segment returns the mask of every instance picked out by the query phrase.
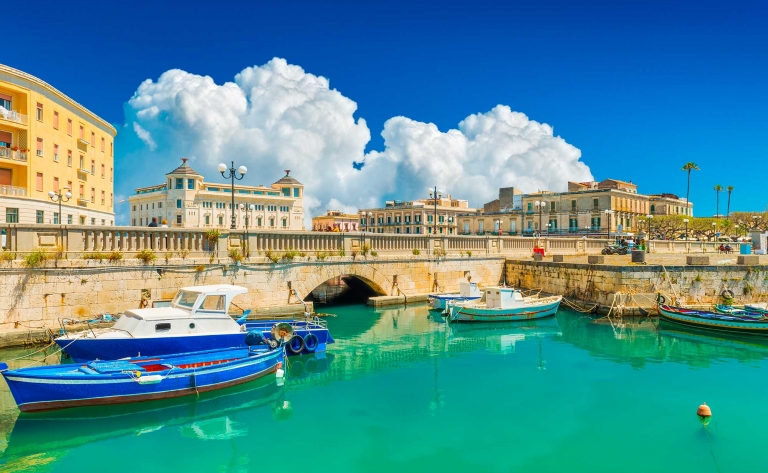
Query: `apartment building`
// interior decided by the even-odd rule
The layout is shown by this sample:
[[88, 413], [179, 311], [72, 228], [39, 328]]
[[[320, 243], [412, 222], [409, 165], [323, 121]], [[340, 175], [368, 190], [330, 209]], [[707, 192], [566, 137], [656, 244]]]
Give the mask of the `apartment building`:
[[429, 234], [456, 234], [458, 215], [477, 212], [475, 208], [469, 208], [468, 200], [453, 199], [450, 194], [446, 196], [439, 195], [430, 198], [411, 201], [386, 200], [384, 208], [361, 209], [360, 218], [361, 230], [376, 233]]

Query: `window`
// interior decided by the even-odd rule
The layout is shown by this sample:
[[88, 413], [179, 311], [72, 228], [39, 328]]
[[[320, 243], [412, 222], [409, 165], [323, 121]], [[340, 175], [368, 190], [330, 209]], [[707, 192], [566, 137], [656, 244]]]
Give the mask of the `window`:
[[181, 199], [177, 199], [176, 204], [176, 208], [182, 208], [182, 201]]
[[37, 145], [36, 152], [37, 156], [43, 156], [43, 139], [41, 138], [37, 138]]
[[58, 130], [59, 126], [59, 113], [56, 111], [54, 111], [53, 118], [53, 128]]
[[105, 191], [102, 190], [101, 193], [101, 205], [104, 205], [105, 203]]
[[527, 204], [527, 209], [529, 212], [532, 211], [532, 205], [534, 205], [530, 202], [528, 203]]
[[18, 223], [18, 208], [6, 208], [6, 223]]
[[180, 214], [176, 216], [176, 223], [180, 225], [182, 224], [182, 214], [181, 216]]
[[288, 226], [287, 222], [288, 220], [287, 218], [283, 218], [282, 221], [282, 225], [283, 227], [287, 227]]
[[67, 159], [67, 166], [70, 167], [72, 166], [72, 151], [70, 150], [68, 150]]
[[196, 189], [195, 188], [195, 183], [194, 179], [187, 179], [187, 189], [192, 190]]
[[275, 225], [275, 220], [274, 218], [270, 218], [269, 221], [269, 225], [270, 227], [274, 227]]
[[180, 178], [176, 178], [176, 182], [175, 189], [183, 189], [184, 181], [184, 179]]
[[223, 225], [223, 216], [221, 215], [219, 215], [218, 219], [218, 223], [219, 225]]
[[101, 225], [104, 226], [106, 225], [105, 220], [106, 219], [101, 219]]
[[91, 225], [96, 225], [96, 218], [91, 218]]
[[42, 122], [43, 120], [43, 106], [41, 103], [37, 103], [36, 108], [36, 118], [37, 120]]
[[53, 223], [55, 224], [59, 224], [59, 214], [58, 212], [54, 212], [53, 215]]
[[469, 227], [469, 222], [464, 222], [464, 230], [463, 230], [465, 234], [468, 234], [470, 232]]
[[43, 190], [43, 174], [41, 173], [36, 173], [36, 190], [42, 192]]
[[576, 200], [572, 200], [571, 203], [571, 210], [574, 211], [576, 210]]
[[113, 143], [110, 142], [110, 156], [114, 155], [113, 154]]
[[170, 331], [171, 327], [171, 323], [159, 323], [155, 325], [155, 328], [156, 332], [165, 332]]
[[550, 203], [550, 209], [551, 211], [555, 211], [555, 202], [553, 201], [551, 202]]
[[596, 197], [594, 200], [593, 198], [593, 209], [598, 210], [599, 208], [599, 201]]
[[54, 151], [53, 158], [54, 162], [58, 162], [59, 160], [59, 146], [56, 144], [54, 144]]
[[95, 202], [95, 188], [92, 188], [91, 191], [91, 202]]
[[105, 150], [105, 139], [103, 136], [101, 139], [101, 152], [104, 152]]
[[59, 179], [58, 177], [54, 177], [53, 180], [53, 191], [58, 192], [59, 192]]
[[84, 132], [84, 126], [80, 125], [79, 128], [79, 139], [84, 140], [85, 135]]
[[650, 208], [650, 213], [653, 214], [654, 214], [656, 209], [655, 210], [655, 205], [651, 205]]
[[67, 184], [67, 190], [68, 188], [71, 192], [74, 188], [73, 187], [72, 181], [68, 181]]
[[6, 109], [7, 110], [12, 110], [12, 97], [8, 95], [0, 94], [0, 106]]
[[95, 160], [91, 160], [91, 165], [90, 170], [91, 174], [95, 176]]
[[114, 181], [113, 180], [113, 169], [114, 168], [110, 167], [110, 182]]
[[80, 184], [79, 189], [79, 193], [80, 199], [83, 199], [85, 195], [84, 192], [84, 185], [82, 184]]
[[81, 155], [79, 158], [79, 169], [84, 170], [85, 170], [84, 163], [84, 157]]
[[92, 147], [95, 147], [96, 145], [96, 139], [95, 134], [93, 131], [91, 134], [91, 139], [90, 143]]
[[104, 179], [105, 177], [105, 166], [103, 163], [101, 166], [101, 178]]
[[162, 208], [162, 202], [159, 202], [158, 205], [158, 209]]
[[110, 207], [114, 206], [113, 205], [113, 193], [110, 193]]
[[36, 223], [41, 224], [45, 223], [44, 222], [44, 211], [40, 210], [37, 210], [36, 213]]
[[224, 311], [224, 295], [210, 295], [205, 298], [200, 306], [200, 310], [215, 311]]
[[132, 207], [133, 212], [134, 211], [136, 211], [136, 207], [134, 204]]
[[208, 225], [210, 224], [210, 217], [211, 216], [207, 215], [205, 217], [205, 224]]
[[294, 188], [294, 196], [295, 198], [299, 198], [300, 196], [300, 189], [298, 188]]
[[67, 121], [67, 134], [70, 136], [72, 136], [72, 121], [73, 120], [69, 119]]
[[285, 196], [289, 197], [291, 195], [290, 191], [292, 190], [289, 188], [282, 188], [282, 195]]
[[67, 224], [71, 225], [73, 222], [73, 216], [70, 214], [68, 214], [67, 219]]

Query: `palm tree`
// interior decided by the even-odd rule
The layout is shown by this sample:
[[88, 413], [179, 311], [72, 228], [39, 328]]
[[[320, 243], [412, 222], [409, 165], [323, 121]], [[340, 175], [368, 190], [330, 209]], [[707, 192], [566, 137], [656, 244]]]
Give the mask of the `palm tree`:
[[696, 163], [688, 162], [683, 166], [682, 170], [687, 172], [687, 181], [686, 204], [686, 215], [690, 214], [689, 213], [689, 201], [690, 181], [691, 171], [696, 170], [700, 170]]
[[730, 206], [731, 194], [734, 189], [734, 186], [728, 186], [727, 189], [728, 194], [727, 207], [727, 218], [729, 218], [730, 210]]
[[724, 190], [723, 189], [722, 185], [718, 184], [714, 186], [714, 190], [716, 191], [716, 212], [715, 217], [719, 217], [719, 193]]

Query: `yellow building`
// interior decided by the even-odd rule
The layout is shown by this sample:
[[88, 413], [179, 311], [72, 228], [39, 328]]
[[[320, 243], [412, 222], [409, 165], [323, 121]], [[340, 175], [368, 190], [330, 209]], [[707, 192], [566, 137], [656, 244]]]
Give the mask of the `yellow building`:
[[[117, 132], [111, 125], [44, 81], [8, 66], [0, 65], [0, 222], [31, 224], [38, 223], [94, 225], [114, 225], [114, 155], [113, 142]], [[64, 194], [61, 218], [59, 214], [59, 204], [49, 196], [50, 192]], [[65, 194], [69, 191], [72, 195], [68, 202]]]

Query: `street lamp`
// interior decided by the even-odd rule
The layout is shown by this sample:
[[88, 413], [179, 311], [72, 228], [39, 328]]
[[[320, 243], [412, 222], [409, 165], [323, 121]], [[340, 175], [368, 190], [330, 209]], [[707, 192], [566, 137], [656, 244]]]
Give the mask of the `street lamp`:
[[[231, 228], [233, 231], [236, 227], [235, 207], [235, 195], [234, 184], [235, 180], [242, 180], [247, 172], [247, 168], [244, 166], [240, 166], [239, 168], [235, 169], [233, 160], [231, 163], [231, 167], [229, 168], [223, 163], [219, 164], [217, 168], [225, 179], [231, 179], [231, 192], [232, 196], [231, 209]], [[228, 170], [229, 174], [225, 174]]]
[[610, 238], [611, 222], [611, 215], [615, 212], [611, 209], [607, 209], [603, 212], [606, 214], [607, 218], [607, 237]]
[[737, 223], [734, 227], [734, 230], [736, 235], [737, 241], [740, 236], [740, 227]]
[[542, 227], [542, 216], [543, 208], [546, 204], [546, 202], [542, 201], [535, 201], [534, 204], [535, 205], [539, 212], [539, 223], [538, 227], [539, 233], [540, 234]]
[[688, 220], [687, 218], [682, 221], [685, 223], [685, 235], [686, 241], [688, 241], [689, 235], [688, 230], [689, 218]]
[[712, 236], [714, 240], [716, 237], [716, 227], [717, 223], [716, 222], [712, 222], [712, 229], [713, 233]]
[[648, 237], [646, 247], [646, 252], [650, 254], [650, 242], [652, 239], [652, 232], [651, 225], [653, 217], [653, 215], [649, 214], [645, 217], [647, 218], [648, 228]]
[[441, 198], [443, 194], [443, 190], [438, 190], [436, 186], [433, 188], [429, 188], [429, 194], [430, 198], [434, 199], [433, 234], [437, 234], [437, 201]]
[[50, 190], [48, 194], [50, 199], [54, 202], [58, 202], [59, 209], [58, 216], [58, 223], [62, 226], [62, 202], [66, 202], [70, 200], [72, 196], [71, 192], [69, 187], [63, 187], [68, 190], [64, 194], [60, 191], [56, 192]]
[[245, 225], [245, 229], [248, 230], [249, 222], [250, 224], [250, 213], [255, 210], [255, 206], [256, 205], [252, 204], [246, 206], [245, 204], [240, 204], [239, 208], [241, 209], [239, 210], [243, 210], [246, 212]]
[[551, 223], [549, 223], [546, 225], [547, 229], [547, 236], [549, 236], [550, 231]]
[[454, 218], [453, 216], [449, 216], [448, 219], [449, 230], [449, 234], [452, 234]]
[[755, 215], [752, 216], [753, 222], [753, 227], [756, 231], [757, 229], [757, 222], [759, 218], [759, 216]]

